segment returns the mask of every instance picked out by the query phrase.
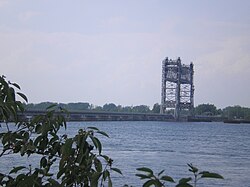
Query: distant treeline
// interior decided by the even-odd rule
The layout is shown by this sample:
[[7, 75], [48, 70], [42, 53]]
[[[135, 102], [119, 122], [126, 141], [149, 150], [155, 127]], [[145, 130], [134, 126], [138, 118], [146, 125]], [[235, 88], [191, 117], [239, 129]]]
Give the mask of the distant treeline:
[[[64, 103], [42, 102], [43, 103], [33, 104], [25, 104], [26, 110], [37, 110], [42, 111], [52, 105], [57, 104], [58, 106], [68, 110], [69, 111], [100, 111], [113, 112], [136, 113], [160, 113], [160, 105], [156, 102], [150, 110], [150, 106], [145, 105], [129, 106], [125, 106], [117, 105], [113, 103], [109, 103], [105, 104], [102, 106], [96, 106], [87, 102], [70, 103], [64, 104]], [[217, 109], [217, 107], [213, 104], [201, 104], [195, 107], [193, 112], [195, 115], [216, 116], [220, 116], [231, 119], [245, 119], [250, 120], [250, 108], [243, 107], [239, 106], [229, 106], [223, 109]], [[166, 112], [169, 113], [173, 113], [174, 111], [175, 110], [171, 109]]]
[[151, 110], [149, 106], [144, 105], [132, 106], [125, 106], [117, 105], [113, 103], [104, 104], [103, 106], [96, 106], [92, 104], [86, 102], [70, 103], [66, 104], [62, 103], [42, 102], [43, 103], [35, 104], [26, 104], [26, 109], [29, 110], [46, 110], [46, 108], [52, 105], [57, 104], [58, 106], [68, 110], [69, 111], [91, 111], [89, 110], [98, 111], [116, 112], [141, 113], [159, 113], [160, 111], [160, 106], [159, 104], [155, 104], [152, 110]]

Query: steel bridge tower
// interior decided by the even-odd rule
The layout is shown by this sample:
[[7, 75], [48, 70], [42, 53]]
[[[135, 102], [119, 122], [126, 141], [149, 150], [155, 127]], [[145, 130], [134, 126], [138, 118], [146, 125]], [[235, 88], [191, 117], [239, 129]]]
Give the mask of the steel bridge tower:
[[163, 60], [162, 65], [162, 85], [161, 100], [161, 104], [160, 113], [162, 114], [166, 112], [166, 108], [170, 108], [174, 109], [174, 116], [176, 120], [180, 120], [180, 115], [182, 110], [188, 110], [191, 115], [194, 107], [194, 91], [193, 76], [194, 72], [193, 67], [193, 63], [190, 63], [190, 65], [185, 65], [181, 63], [181, 59], [173, 60], [167, 58]]

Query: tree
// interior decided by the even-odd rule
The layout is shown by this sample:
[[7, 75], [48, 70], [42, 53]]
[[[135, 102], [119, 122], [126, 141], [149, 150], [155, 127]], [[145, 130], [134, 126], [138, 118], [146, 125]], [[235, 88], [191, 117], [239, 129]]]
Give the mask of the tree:
[[150, 110], [149, 106], [144, 105], [140, 105], [138, 106], [134, 106], [133, 108], [133, 112], [138, 113], [146, 113], [150, 112]]
[[105, 104], [103, 107], [103, 109], [104, 111], [115, 112], [117, 111], [117, 106], [113, 103], [108, 103], [110, 104]]
[[217, 113], [217, 109], [215, 105], [211, 104], [201, 104], [196, 107], [195, 108], [195, 114], [198, 115], [216, 115]]
[[242, 119], [249, 120], [250, 118], [250, 109], [248, 108], [242, 107], [237, 105], [235, 106], [230, 106], [223, 109], [223, 116], [228, 118], [231, 119]]
[[153, 106], [152, 112], [155, 113], [160, 113], [160, 105], [157, 103], [156, 102]]

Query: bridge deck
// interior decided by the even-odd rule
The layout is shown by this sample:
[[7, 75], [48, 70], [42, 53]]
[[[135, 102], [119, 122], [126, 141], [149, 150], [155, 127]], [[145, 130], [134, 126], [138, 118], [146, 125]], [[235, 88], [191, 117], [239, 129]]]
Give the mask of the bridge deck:
[[[173, 115], [167, 114], [163, 114], [143, 113], [131, 113], [111, 112], [106, 112], [88, 111], [85, 111], [81, 112], [69, 112], [69, 115], [64, 114], [67, 120], [70, 121], [174, 121], [174, 119]], [[25, 120], [31, 119], [35, 116], [40, 115], [45, 115], [46, 111], [26, 111], [23, 113], [19, 113], [19, 117]]]

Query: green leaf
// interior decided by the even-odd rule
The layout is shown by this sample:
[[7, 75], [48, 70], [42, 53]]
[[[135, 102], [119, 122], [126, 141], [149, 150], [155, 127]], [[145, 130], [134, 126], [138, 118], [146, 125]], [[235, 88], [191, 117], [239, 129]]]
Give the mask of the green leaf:
[[213, 178], [220, 179], [224, 179], [223, 176], [219, 175], [221, 174], [206, 172], [201, 172], [202, 176], [201, 174], [201, 178]]
[[120, 169], [116, 168], [109, 168], [112, 170], [122, 175], [122, 173]]
[[27, 97], [22, 93], [18, 92], [16, 93], [21, 97], [27, 102], [28, 102], [28, 101]]
[[98, 138], [94, 137], [95, 136], [90, 136], [91, 139], [97, 149], [98, 149], [99, 153], [100, 155], [102, 150], [102, 145]]
[[18, 166], [20, 167], [14, 167], [9, 173], [9, 174], [14, 173], [16, 173], [21, 170], [27, 168], [23, 166]]
[[51, 178], [50, 178], [48, 180], [50, 183], [50, 185], [51, 183], [53, 187], [56, 187], [61, 185], [55, 180]]
[[136, 170], [148, 173], [151, 175], [153, 175], [153, 171], [149, 168], [145, 167], [140, 167], [142, 168], [137, 168]]
[[43, 138], [43, 136], [39, 136], [35, 139], [34, 144], [35, 146], [39, 146], [38, 145], [41, 141]]
[[110, 158], [106, 155], [99, 155], [102, 157], [108, 162], [108, 161]]
[[141, 179], [150, 179], [152, 177], [142, 174], [134, 174]]
[[102, 170], [102, 164], [100, 160], [96, 158], [95, 158], [94, 162], [95, 166], [97, 172], [101, 172]]
[[183, 178], [179, 180], [179, 184], [183, 184], [187, 183], [193, 179], [190, 177], [188, 178]]
[[103, 176], [104, 182], [109, 175], [110, 177], [110, 174], [108, 170], [104, 170], [103, 175]]
[[91, 180], [91, 187], [97, 187], [98, 186], [98, 182], [100, 177], [102, 174], [101, 172], [96, 172], [92, 175]]
[[149, 180], [143, 184], [143, 187], [150, 187], [152, 185], [156, 186], [157, 187], [158, 187], [158, 185], [156, 181], [152, 179], [150, 180]]
[[191, 164], [186, 164], [192, 169], [189, 169], [189, 171], [194, 173], [198, 172], [198, 168], [195, 167]]
[[65, 173], [66, 169], [67, 168], [62, 167], [63, 160], [60, 161], [60, 165], [59, 172], [57, 174], [57, 179], [58, 179]]
[[102, 134], [103, 135], [109, 138], [109, 135], [106, 133], [102, 131], [97, 131], [96, 133]]
[[57, 106], [57, 104], [53, 104], [49, 106], [46, 108], [47, 111], [52, 109], [53, 108]]
[[41, 157], [43, 158], [40, 160], [40, 165], [41, 169], [43, 167], [44, 169], [47, 165], [47, 159], [45, 157]]
[[42, 125], [38, 124], [37, 126], [36, 124], [35, 131], [38, 135], [39, 134], [42, 132]]
[[108, 176], [108, 187], [112, 187], [112, 181], [110, 176]]
[[99, 131], [99, 129], [95, 127], [86, 127], [89, 129]]
[[176, 187], [194, 187], [188, 183], [180, 183], [182, 184], [177, 184]]
[[24, 106], [22, 102], [18, 101], [16, 101], [16, 103], [21, 112], [24, 112]]
[[20, 90], [21, 89], [19, 85], [15, 83], [9, 83]]
[[71, 139], [67, 139], [65, 143], [62, 147], [62, 155], [63, 159], [65, 157], [67, 157], [71, 154], [72, 150], [73, 139], [69, 138]]
[[162, 180], [174, 183], [175, 182], [172, 177], [166, 175], [164, 176], [163, 176], [159, 179]]

